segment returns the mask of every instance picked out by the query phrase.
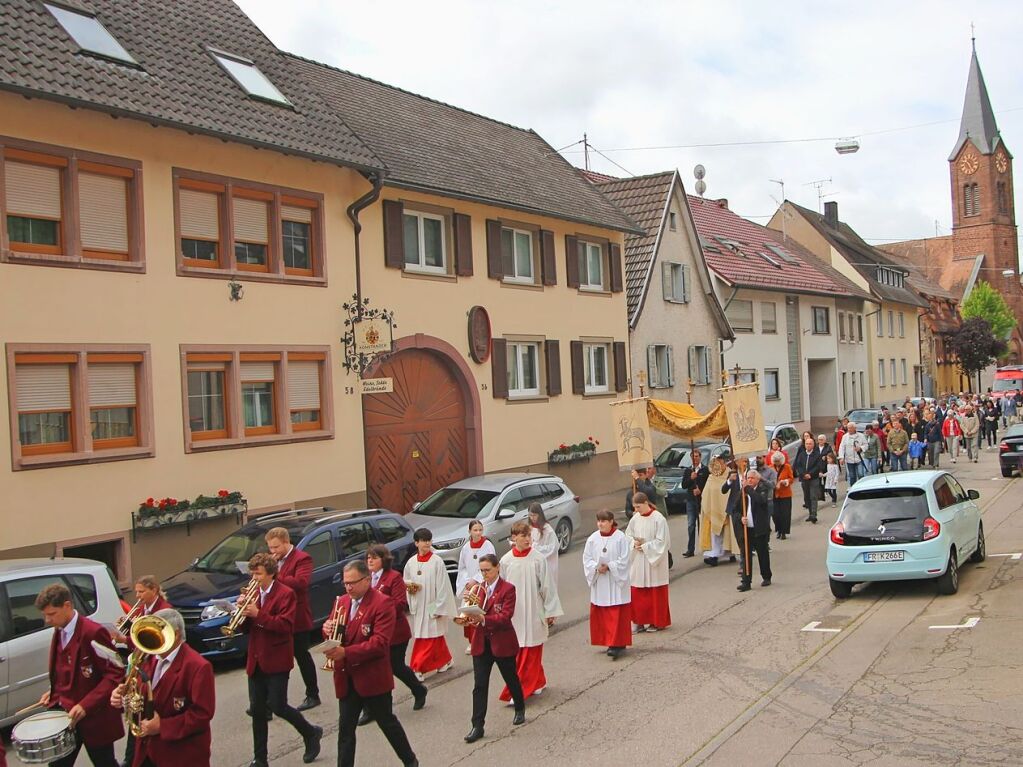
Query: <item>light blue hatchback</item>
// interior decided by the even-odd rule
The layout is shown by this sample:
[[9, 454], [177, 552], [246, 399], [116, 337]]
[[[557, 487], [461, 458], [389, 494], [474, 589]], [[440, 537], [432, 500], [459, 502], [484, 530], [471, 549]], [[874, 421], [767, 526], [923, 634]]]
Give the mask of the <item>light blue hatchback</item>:
[[855, 583], [919, 579], [935, 579], [939, 593], [954, 594], [959, 586], [959, 563], [967, 560], [980, 563], [987, 556], [980, 510], [975, 502], [980, 496], [976, 490], [965, 490], [956, 478], [947, 472], [938, 470], [916, 470], [875, 475], [859, 480], [849, 492], [837, 521], [831, 530], [826, 563], [832, 592], [836, 598], [848, 598]]

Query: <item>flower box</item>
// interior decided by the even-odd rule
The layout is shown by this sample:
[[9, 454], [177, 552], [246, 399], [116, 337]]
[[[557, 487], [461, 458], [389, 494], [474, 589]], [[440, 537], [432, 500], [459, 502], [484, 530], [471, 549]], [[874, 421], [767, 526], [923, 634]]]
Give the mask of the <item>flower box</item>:
[[184, 525], [190, 535], [190, 527], [194, 523], [219, 519], [233, 516], [239, 525], [247, 512], [247, 502], [239, 491], [231, 492], [222, 489], [216, 496], [199, 496], [193, 501], [165, 498], [158, 501], [151, 497], [140, 504], [137, 510], [132, 513], [133, 539], [135, 532]]
[[558, 452], [553, 452], [548, 454], [548, 464], [570, 463], [583, 460], [588, 460], [596, 454], [596, 450], [581, 450], [582, 451]]

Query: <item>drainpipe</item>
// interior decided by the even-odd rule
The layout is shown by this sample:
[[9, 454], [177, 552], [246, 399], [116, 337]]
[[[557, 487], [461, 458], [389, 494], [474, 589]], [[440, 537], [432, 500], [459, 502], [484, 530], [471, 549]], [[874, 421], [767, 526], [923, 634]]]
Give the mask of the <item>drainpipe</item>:
[[361, 264], [360, 251], [360, 235], [362, 226], [358, 218], [360, 212], [378, 200], [382, 187], [382, 176], [378, 173], [367, 173], [366, 177], [373, 187], [365, 194], [348, 206], [346, 212], [353, 225], [354, 231], [355, 265], [356, 301], [358, 316], [362, 316]]
[[[725, 339], [719, 339], [719, 352], [720, 364], [722, 375], [722, 385], [724, 386], [727, 381], [724, 355], [727, 350], [724, 345]], [[725, 313], [729, 305], [735, 298], [739, 290], [737, 285], [722, 307], [722, 312]], [[728, 349], [733, 347], [735, 342], [732, 340]]]
[[[918, 366], [919, 376], [914, 375], [916, 388], [918, 389], [917, 396], [924, 396], [924, 382], [923, 353], [923, 344], [922, 319], [925, 314], [931, 314], [929, 309], [922, 313], [918, 313], [918, 360], [921, 364]], [[935, 379], [939, 371], [935, 362], [934, 363]], [[931, 357], [933, 363], [933, 353]]]

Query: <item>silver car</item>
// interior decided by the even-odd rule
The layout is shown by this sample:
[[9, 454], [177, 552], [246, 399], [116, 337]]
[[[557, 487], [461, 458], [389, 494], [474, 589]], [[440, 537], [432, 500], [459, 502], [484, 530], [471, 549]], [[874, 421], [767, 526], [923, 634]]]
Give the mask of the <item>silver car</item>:
[[124, 612], [115, 580], [106, 565], [94, 560], [72, 558], [0, 560], [0, 728], [15, 724], [14, 712], [36, 702], [49, 687], [49, 653], [53, 631], [45, 626], [42, 613], [34, 607], [36, 596], [48, 585], [61, 582], [71, 590], [73, 604], [78, 612], [110, 628]]
[[525, 473], [498, 473], [467, 478], [442, 488], [414, 507], [404, 520], [414, 528], [426, 527], [432, 531], [434, 549], [444, 560], [448, 573], [457, 572], [460, 549], [468, 539], [469, 520], [478, 519], [483, 522], [486, 537], [494, 544], [498, 557], [509, 549], [509, 536], [512, 523], [528, 520], [528, 506], [534, 502], [540, 503], [559, 540], [559, 553], [564, 553], [570, 546], [573, 532], [580, 524], [578, 499], [559, 476]]

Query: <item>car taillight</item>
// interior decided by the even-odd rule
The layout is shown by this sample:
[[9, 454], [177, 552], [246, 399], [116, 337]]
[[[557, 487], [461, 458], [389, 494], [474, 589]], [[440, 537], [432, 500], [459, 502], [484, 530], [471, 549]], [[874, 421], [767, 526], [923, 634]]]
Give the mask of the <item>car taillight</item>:
[[923, 522], [924, 530], [923, 539], [924, 541], [932, 539], [939, 535], [941, 527], [939, 522], [935, 519], [931, 517], [926, 517]]
[[837, 522], [831, 529], [830, 534], [830, 538], [831, 542], [840, 545], [845, 545], [844, 534], [844, 526], [841, 522]]
[[1010, 450], [1010, 445], [1006, 442], [1001, 442], [999, 446], [1000, 453], [1001, 452], [1006, 452]]

